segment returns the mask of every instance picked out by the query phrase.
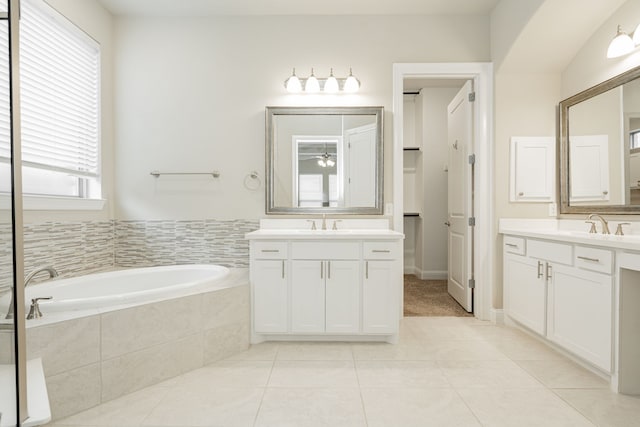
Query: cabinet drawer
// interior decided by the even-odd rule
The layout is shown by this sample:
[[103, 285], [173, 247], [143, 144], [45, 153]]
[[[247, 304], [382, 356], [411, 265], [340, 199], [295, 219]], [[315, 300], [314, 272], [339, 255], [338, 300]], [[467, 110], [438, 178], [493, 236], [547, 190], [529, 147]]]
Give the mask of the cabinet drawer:
[[530, 257], [546, 260], [562, 264], [572, 265], [573, 261], [572, 250], [572, 246], [567, 244], [531, 239], [527, 239], [526, 246], [527, 255]]
[[503, 239], [504, 252], [517, 254], [520, 255], [525, 255], [525, 240], [524, 238], [505, 235]]
[[612, 274], [613, 260], [612, 253], [610, 250], [593, 248], [589, 247], [575, 246], [575, 266], [584, 269], [608, 274]]
[[287, 246], [287, 241], [254, 241], [251, 245], [251, 254], [253, 258], [258, 259], [286, 259], [288, 255]]
[[360, 247], [359, 242], [332, 242], [316, 241], [308, 242], [292, 242], [292, 259], [329, 259], [333, 260], [346, 259], [360, 259], [359, 253]]
[[398, 246], [396, 242], [363, 242], [363, 255], [364, 259], [394, 259], [398, 258]]

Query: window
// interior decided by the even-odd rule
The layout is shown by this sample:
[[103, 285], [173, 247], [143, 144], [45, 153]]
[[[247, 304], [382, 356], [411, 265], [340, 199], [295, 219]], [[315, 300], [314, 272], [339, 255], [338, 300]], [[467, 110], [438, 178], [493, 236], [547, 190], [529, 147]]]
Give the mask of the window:
[[630, 138], [630, 148], [633, 152], [640, 151], [640, 129], [636, 129], [638, 130], [633, 130], [629, 132]]
[[[21, 1], [20, 53], [21, 117], [23, 171], [23, 193], [28, 194], [49, 195], [82, 198], [100, 198], [99, 135], [99, 87], [100, 51], [97, 43], [59, 14], [40, 0]], [[9, 105], [4, 101], [0, 107], [0, 191], [9, 191]], [[8, 92], [8, 68], [4, 58], [0, 67], [0, 86]], [[0, 51], [5, 52], [8, 45], [7, 31], [0, 33]]]

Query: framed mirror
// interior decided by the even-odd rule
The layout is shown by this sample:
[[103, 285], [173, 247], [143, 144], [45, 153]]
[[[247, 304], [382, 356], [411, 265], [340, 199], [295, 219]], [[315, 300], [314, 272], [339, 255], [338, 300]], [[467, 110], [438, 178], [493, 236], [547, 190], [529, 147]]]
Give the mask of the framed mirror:
[[383, 214], [383, 107], [266, 107], [266, 214]]
[[640, 214], [640, 66], [559, 102], [559, 175], [560, 214], [608, 213], [613, 214]]

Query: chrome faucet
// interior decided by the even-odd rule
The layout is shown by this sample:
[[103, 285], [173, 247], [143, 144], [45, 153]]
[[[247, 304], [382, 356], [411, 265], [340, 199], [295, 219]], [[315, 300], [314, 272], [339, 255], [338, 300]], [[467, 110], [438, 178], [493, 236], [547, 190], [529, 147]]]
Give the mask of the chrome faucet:
[[602, 225], [602, 234], [610, 234], [610, 231], [608, 226], [608, 222], [599, 214], [590, 214], [585, 222], [589, 222], [593, 219], [595, 218], [601, 221]]
[[[51, 266], [43, 266], [37, 268], [27, 275], [24, 280], [24, 284], [25, 288], [26, 288], [34, 277], [38, 274], [45, 271], [49, 273], [49, 278], [54, 278], [59, 276], [58, 272]], [[14, 316], [13, 308], [14, 304], [14, 291], [12, 291], [12, 295], [10, 303], [7, 314], [6, 313], [5, 319], [12, 319]]]

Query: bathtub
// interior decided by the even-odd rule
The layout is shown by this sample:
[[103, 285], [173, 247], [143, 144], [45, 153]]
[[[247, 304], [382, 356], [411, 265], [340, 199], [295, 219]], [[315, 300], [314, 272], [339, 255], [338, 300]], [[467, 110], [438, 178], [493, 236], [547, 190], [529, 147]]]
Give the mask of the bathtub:
[[[250, 298], [248, 269], [208, 265], [180, 265], [129, 269], [65, 279], [57, 279], [31, 285], [26, 290], [27, 305], [36, 297], [53, 297], [52, 301], [40, 301], [43, 318], [27, 320], [27, 359], [42, 358], [53, 419], [59, 419], [233, 355], [249, 348]], [[0, 315], [4, 318], [10, 295], [5, 295], [0, 301]]]
[[[45, 314], [92, 309], [103, 309], [178, 297], [201, 291], [209, 291], [228, 286], [224, 279], [229, 276], [230, 271], [227, 267], [216, 265], [177, 265], [170, 266], [139, 268], [92, 274], [73, 278], [54, 280], [28, 286], [25, 290], [26, 312], [32, 299], [43, 297], [52, 297], [52, 300], [43, 300], [39, 302], [41, 311]], [[4, 297], [0, 302], [0, 310], [6, 310], [9, 303], [8, 297]]]

